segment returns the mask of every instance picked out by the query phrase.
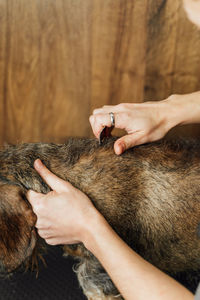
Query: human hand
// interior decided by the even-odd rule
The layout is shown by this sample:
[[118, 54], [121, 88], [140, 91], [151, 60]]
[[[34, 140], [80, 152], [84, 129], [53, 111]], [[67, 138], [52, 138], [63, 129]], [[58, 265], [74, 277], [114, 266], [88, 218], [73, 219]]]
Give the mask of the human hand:
[[27, 195], [28, 199], [32, 206], [33, 210], [37, 216], [36, 227], [40, 236], [45, 239], [47, 243], [52, 245], [61, 244], [71, 244], [80, 242], [84, 242], [85, 236], [87, 230], [88, 222], [97, 212], [88, 197], [79, 190], [72, 186], [70, 183], [59, 178], [48, 170], [38, 158], [34, 164], [36, 170], [45, 181], [53, 190], [47, 194], [38, 193], [30, 190]]
[[183, 0], [184, 6], [186, 12], [188, 17], [190, 20], [191, 21], [199, 27], [200, 27], [200, 17], [199, 19], [200, 13], [200, 0]]
[[119, 155], [128, 149], [134, 146], [145, 143], [154, 141], [162, 138], [168, 131], [172, 127], [170, 127], [166, 117], [167, 103], [166, 101], [154, 101], [156, 102], [134, 103], [123, 103], [118, 105], [112, 106], [104, 106], [101, 108], [93, 110], [93, 114], [89, 119], [91, 124], [94, 135], [98, 138], [100, 133], [105, 125], [106, 126], [111, 127], [111, 122], [109, 114], [111, 112], [113, 112], [115, 116], [115, 128], [125, 129], [128, 134], [120, 138], [116, 141], [114, 145], [114, 149], [115, 153]]

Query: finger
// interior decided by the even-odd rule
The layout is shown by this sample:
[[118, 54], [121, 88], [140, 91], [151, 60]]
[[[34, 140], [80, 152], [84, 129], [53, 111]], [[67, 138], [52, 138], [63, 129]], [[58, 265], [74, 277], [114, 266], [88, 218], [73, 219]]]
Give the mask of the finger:
[[48, 221], [47, 219], [46, 221], [46, 215], [45, 213], [43, 217], [41, 217], [41, 213], [39, 217], [40, 218], [38, 218], [36, 223], [35, 226], [38, 230], [44, 230], [42, 231], [46, 230], [44, 231], [50, 230], [51, 226], [51, 225]]
[[59, 239], [54, 237], [49, 237], [51, 238], [46, 238], [45, 240], [47, 244], [52, 245], [52, 246], [62, 244], [60, 240]]
[[95, 130], [94, 132], [95, 125], [94, 127], [95, 119], [93, 115], [92, 114], [89, 118], [89, 120], [93, 133], [96, 137], [97, 138], [98, 138], [98, 134], [96, 134]]
[[125, 150], [129, 149], [137, 145], [145, 143], [145, 139], [146, 138], [142, 137], [142, 133], [138, 132], [133, 133], [128, 135], [126, 135], [120, 138], [115, 142], [114, 147], [115, 153], [118, 155], [122, 154]]
[[32, 206], [34, 206], [38, 204], [45, 195], [41, 193], [36, 192], [32, 190], [29, 190], [26, 195], [27, 196], [27, 200], [29, 201]]
[[111, 112], [115, 113], [120, 112], [124, 112], [130, 109], [130, 104], [128, 103], [120, 103], [122, 104], [114, 105], [104, 105], [104, 106], [100, 108], [94, 109], [93, 114], [107, 113]]
[[29, 190], [27, 194], [27, 198], [30, 203], [32, 207], [33, 212], [34, 212], [37, 217], [37, 218], [36, 222], [35, 227], [39, 227], [37, 226], [38, 220], [38, 216], [45, 215], [45, 200], [44, 202], [46, 195], [44, 194], [38, 193], [31, 190]]
[[68, 239], [61, 237], [49, 237], [51, 238], [46, 238], [45, 240], [47, 244], [52, 245], [71, 244], [75, 244], [80, 243], [80, 241], [68, 238]]
[[102, 113], [111, 112], [117, 111], [115, 110], [116, 106], [117, 105], [106, 105], [100, 108], [94, 109], [93, 112], [94, 116], [96, 114]]
[[38, 159], [34, 162], [34, 167], [35, 169], [49, 186], [54, 190], [58, 192], [63, 192], [61, 191], [65, 190], [71, 186], [71, 184], [58, 177], [45, 167], [45, 165], [40, 161], [42, 160]]
[[40, 236], [45, 239], [50, 238], [54, 237], [53, 236], [53, 234], [48, 230], [38, 229], [37, 231]]
[[110, 127], [111, 125], [111, 120], [109, 114], [96, 114], [98, 115], [93, 115], [90, 117], [91, 123], [90, 121], [94, 135], [98, 138], [100, 133], [101, 133], [102, 129], [106, 126]]
[[[109, 114], [110, 113], [105, 113], [101, 114], [96, 114], [90, 117], [92, 129], [96, 137], [98, 137], [102, 130], [105, 126], [111, 127], [111, 118]], [[115, 126], [116, 128], [125, 129], [126, 125], [127, 115], [126, 113], [119, 112], [121, 113], [114, 113], [115, 122]]]

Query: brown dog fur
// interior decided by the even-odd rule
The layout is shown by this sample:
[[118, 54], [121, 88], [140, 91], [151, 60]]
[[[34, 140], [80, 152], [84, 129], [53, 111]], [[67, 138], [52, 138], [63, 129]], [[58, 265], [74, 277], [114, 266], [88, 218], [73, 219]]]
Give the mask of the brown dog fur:
[[[171, 273], [190, 270], [197, 270], [200, 266], [200, 241], [197, 230], [200, 219], [200, 144], [196, 142], [170, 142], [164, 141], [143, 145], [129, 150], [120, 156], [115, 155], [113, 149], [113, 139], [109, 139], [101, 147], [95, 139], [70, 139], [64, 144], [23, 144], [15, 146], [9, 146], [0, 152], [0, 273], [9, 273], [25, 263], [30, 263], [34, 259], [34, 255], [41, 246], [41, 242], [34, 227], [36, 219], [26, 198], [26, 193], [29, 188], [39, 192], [47, 193], [50, 189], [42, 180], [33, 167], [33, 163], [36, 158], [40, 158], [51, 171], [60, 177], [68, 181], [88, 195], [98, 209], [116, 231], [126, 242], [131, 247], [147, 260], [162, 270]], [[79, 281], [88, 299], [108, 299], [118, 293], [107, 274], [96, 259], [83, 245], [65, 246], [65, 252], [78, 257], [80, 261], [77, 270]]]

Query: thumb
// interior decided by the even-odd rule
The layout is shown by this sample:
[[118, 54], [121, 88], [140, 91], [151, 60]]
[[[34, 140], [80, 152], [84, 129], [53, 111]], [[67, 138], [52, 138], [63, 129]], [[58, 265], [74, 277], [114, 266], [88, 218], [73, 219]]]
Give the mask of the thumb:
[[139, 144], [139, 140], [141, 137], [137, 132], [135, 133], [126, 135], [120, 138], [115, 142], [114, 146], [114, 150], [117, 155], [119, 155], [123, 153], [126, 150], [134, 146]]
[[34, 167], [35, 169], [48, 185], [51, 189], [56, 191], [58, 192], [62, 192], [63, 190], [70, 189], [72, 185], [68, 182], [58, 177], [54, 174], [42, 163], [40, 159], [36, 159], [34, 163]]

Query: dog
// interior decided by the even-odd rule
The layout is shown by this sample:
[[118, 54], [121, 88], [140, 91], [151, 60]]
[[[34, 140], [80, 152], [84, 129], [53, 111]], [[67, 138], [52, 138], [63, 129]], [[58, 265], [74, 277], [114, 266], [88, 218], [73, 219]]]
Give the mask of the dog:
[[[44, 241], [39, 237], [35, 228], [36, 218], [26, 197], [27, 191], [32, 189], [38, 192], [47, 193], [51, 190], [34, 169], [33, 164], [38, 157], [55, 174], [61, 178], [68, 181], [87, 195], [122, 239], [134, 250], [151, 263], [163, 271], [172, 274], [183, 271], [196, 270], [200, 269], [200, 141], [169, 141], [165, 140], [135, 147], [118, 156], [114, 153], [113, 145], [116, 138], [107, 138], [101, 146], [96, 139], [76, 138], [69, 138], [65, 144], [41, 143], [31, 143], [8, 146], [0, 151], [0, 273], [4, 275], [12, 273], [22, 266], [34, 266], [45, 245]], [[71, 255], [79, 260], [76, 271], [79, 282], [87, 298], [91, 300], [104, 299], [109, 300], [122, 298], [112, 281], [97, 259], [81, 243], [76, 245], [63, 245], [65, 255]]]

